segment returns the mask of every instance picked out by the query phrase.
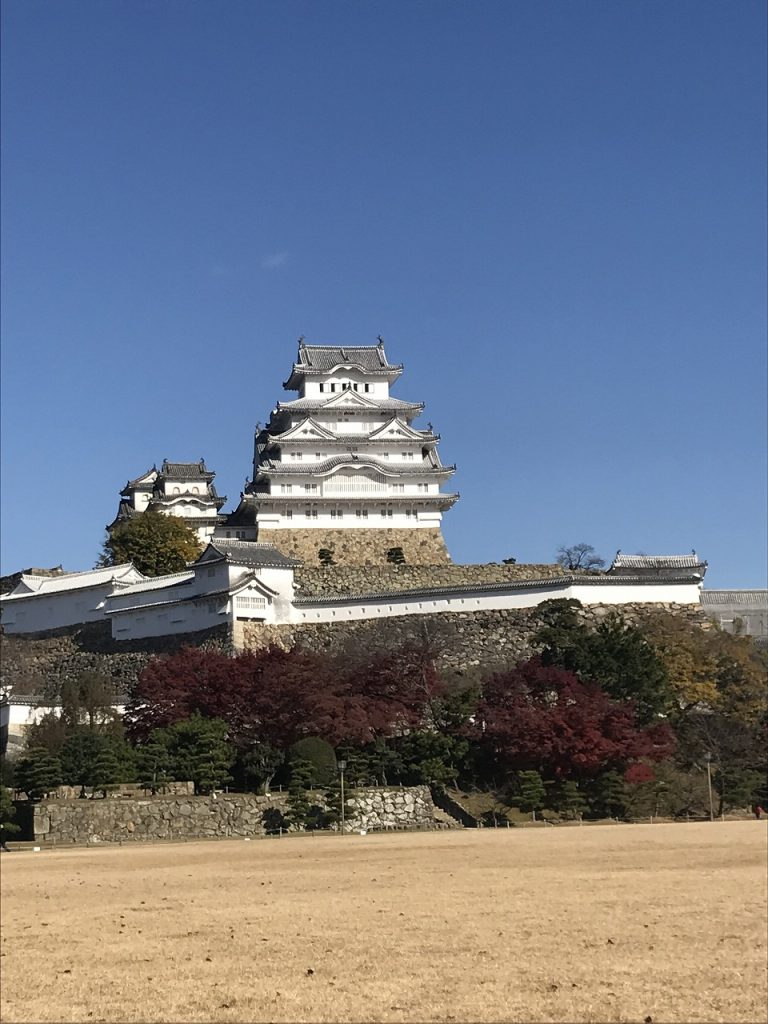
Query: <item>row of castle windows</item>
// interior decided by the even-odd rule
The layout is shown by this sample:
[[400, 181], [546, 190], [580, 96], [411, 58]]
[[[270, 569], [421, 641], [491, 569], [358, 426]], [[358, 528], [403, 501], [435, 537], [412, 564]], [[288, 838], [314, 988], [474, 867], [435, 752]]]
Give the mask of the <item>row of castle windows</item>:
[[[307, 494], [313, 494], [318, 492], [318, 484], [314, 483], [308, 483], [303, 485], [303, 492]], [[292, 494], [294, 485], [290, 484], [280, 484], [280, 494]], [[394, 493], [405, 493], [405, 484], [399, 483], [391, 484], [391, 488]], [[428, 483], [419, 483], [416, 485], [419, 492], [427, 493], [429, 488]]]
[[[344, 519], [344, 512], [341, 508], [334, 510], [330, 510], [330, 519]], [[306, 509], [304, 515], [306, 519], [318, 519], [318, 511], [315, 509]], [[367, 508], [360, 510], [355, 510], [355, 517], [359, 519], [366, 519], [370, 516]], [[393, 518], [393, 509], [380, 509], [380, 517], [385, 519], [389, 518]], [[418, 514], [415, 509], [406, 509], [405, 514], [406, 518], [417, 518]], [[286, 518], [293, 519], [293, 511], [288, 509], [285, 513]]]
[[[303, 461], [303, 452], [288, 452], [288, 457], [290, 461]], [[400, 452], [400, 458], [404, 461], [414, 461], [415, 455], [413, 451], [408, 452]], [[389, 459], [391, 453], [387, 452], [375, 452], [373, 457], [383, 459]], [[314, 452], [315, 458], [319, 460], [330, 457], [328, 452]], [[198, 493], [195, 489], [194, 493]]]
[[[359, 389], [359, 384], [355, 382], [340, 382], [340, 390], [353, 390], [357, 392]], [[328, 390], [331, 392], [336, 392], [337, 388], [336, 383], [332, 382], [328, 385]], [[365, 393], [370, 393], [370, 385], [365, 382], [363, 389]], [[319, 383], [319, 390], [321, 393], [325, 392], [326, 386], [324, 383]]]

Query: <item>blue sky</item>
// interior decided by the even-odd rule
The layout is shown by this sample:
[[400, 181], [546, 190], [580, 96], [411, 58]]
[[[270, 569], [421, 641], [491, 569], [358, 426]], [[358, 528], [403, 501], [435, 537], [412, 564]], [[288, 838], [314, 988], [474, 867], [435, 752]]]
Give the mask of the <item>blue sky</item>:
[[367, 344], [383, 334], [390, 358], [407, 366], [395, 394], [426, 403], [462, 497], [443, 525], [455, 561], [552, 561], [558, 545], [586, 541], [609, 559], [615, 551], [698, 552], [710, 561], [709, 586], [766, 586], [765, 5], [704, 0], [540, 2], [186, 2], [5, 0], [3, 7], [2, 571], [35, 566], [91, 567], [125, 481], [164, 459], [206, 459], [233, 508], [250, 467], [253, 428], [280, 396], [301, 333], [312, 343]]

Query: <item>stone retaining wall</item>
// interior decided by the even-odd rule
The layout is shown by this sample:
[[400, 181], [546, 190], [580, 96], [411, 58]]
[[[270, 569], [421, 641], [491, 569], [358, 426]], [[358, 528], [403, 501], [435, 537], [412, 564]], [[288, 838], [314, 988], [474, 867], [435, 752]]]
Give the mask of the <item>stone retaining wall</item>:
[[[274, 644], [288, 650], [299, 647], [338, 653], [347, 650], [372, 650], [396, 647], [403, 642], [428, 635], [438, 652], [437, 660], [442, 667], [461, 671], [474, 667], [494, 668], [516, 663], [538, 653], [532, 638], [541, 625], [535, 608], [386, 617], [382, 619], [275, 626], [256, 623], [240, 623], [236, 641], [245, 649], [257, 650]], [[629, 622], [636, 622], [654, 611], [667, 610], [702, 626], [708, 625], [709, 621], [698, 605], [627, 604], [622, 606], [608, 605], [583, 606], [580, 614], [585, 622], [596, 624], [607, 614], [618, 612]]]
[[[245, 794], [220, 794], [215, 797], [159, 796], [140, 799], [54, 800], [44, 801], [35, 806], [33, 816], [34, 841], [47, 845], [101, 843], [261, 836], [286, 826], [283, 816], [287, 806], [287, 794], [275, 793], [268, 796]], [[435, 827], [434, 807], [428, 786], [404, 788], [376, 788], [351, 791], [348, 801], [352, 813], [347, 822], [349, 829], [376, 830]]]
[[[426, 631], [439, 635], [443, 665], [459, 669], [480, 664], [492, 666], [521, 660], [534, 653], [531, 637], [538, 625], [535, 608], [390, 617], [363, 621], [272, 625], [239, 622], [201, 632], [131, 641], [113, 641], [108, 623], [90, 624], [33, 636], [13, 635], [0, 637], [0, 684], [17, 695], [32, 694], [40, 696], [57, 691], [60, 683], [94, 669], [113, 681], [117, 694], [127, 694], [151, 656], [173, 653], [186, 645], [219, 650], [258, 649], [274, 643], [288, 650], [297, 646], [340, 652], [350, 643], [376, 645], [390, 644]], [[364, 589], [409, 589], [415, 586], [481, 582], [559, 574], [559, 565], [522, 565], [508, 566], [491, 564], [463, 566], [391, 566], [372, 568], [299, 569], [297, 575], [301, 596], [319, 596]], [[581, 613], [586, 621], [596, 622], [609, 611], [619, 612], [629, 621], [635, 621], [656, 610], [669, 610], [705, 627], [712, 623], [700, 605], [632, 604], [619, 606], [586, 605]]]
[[494, 584], [524, 580], [559, 577], [565, 573], [561, 566], [554, 564], [518, 564], [510, 565], [491, 563], [488, 564], [444, 565], [418, 565], [338, 566], [319, 568], [306, 565], [295, 570], [296, 597], [323, 597], [347, 594], [362, 594], [450, 586]]
[[113, 680], [117, 694], [126, 693], [151, 657], [174, 652], [187, 645], [209, 649], [232, 650], [231, 628], [227, 625], [195, 633], [122, 641], [112, 640], [110, 622], [100, 623], [90, 623], [32, 635], [0, 635], [0, 680], [4, 686], [12, 687], [14, 694], [43, 694], [57, 689], [57, 683], [78, 678], [83, 672], [96, 671]]
[[331, 550], [336, 566], [386, 566], [388, 549], [401, 547], [408, 564], [427, 566], [450, 564], [450, 558], [440, 528], [406, 529], [385, 528], [379, 529], [327, 529], [323, 528], [305, 529], [290, 529], [262, 530], [258, 539], [273, 545], [290, 557], [301, 559], [311, 568], [320, 565], [318, 552], [322, 549]]

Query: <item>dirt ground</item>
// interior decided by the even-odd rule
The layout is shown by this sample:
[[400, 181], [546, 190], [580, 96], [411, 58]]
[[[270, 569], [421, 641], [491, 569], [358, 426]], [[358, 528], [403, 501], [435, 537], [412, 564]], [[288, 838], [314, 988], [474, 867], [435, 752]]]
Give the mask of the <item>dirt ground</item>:
[[744, 822], [317, 837], [12, 853], [0, 857], [2, 888], [1, 1020], [11, 1022], [351, 1021], [748, 1022], [766, 1022], [766, 896], [767, 822]]

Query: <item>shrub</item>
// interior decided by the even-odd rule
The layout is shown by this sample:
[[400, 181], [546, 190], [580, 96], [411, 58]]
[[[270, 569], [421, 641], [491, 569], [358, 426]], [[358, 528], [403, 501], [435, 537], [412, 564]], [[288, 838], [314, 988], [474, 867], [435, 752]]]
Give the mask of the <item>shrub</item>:
[[296, 742], [289, 748], [288, 759], [292, 778], [298, 763], [305, 762], [309, 770], [308, 783], [310, 787], [323, 788], [332, 784], [336, 778], [337, 770], [336, 756], [333, 747], [326, 741], [318, 737], [307, 737]]

